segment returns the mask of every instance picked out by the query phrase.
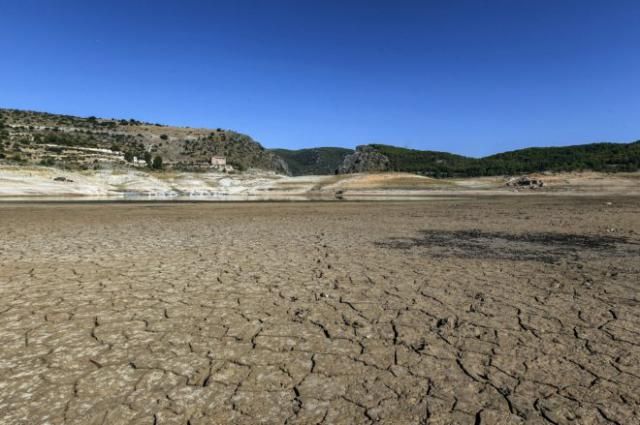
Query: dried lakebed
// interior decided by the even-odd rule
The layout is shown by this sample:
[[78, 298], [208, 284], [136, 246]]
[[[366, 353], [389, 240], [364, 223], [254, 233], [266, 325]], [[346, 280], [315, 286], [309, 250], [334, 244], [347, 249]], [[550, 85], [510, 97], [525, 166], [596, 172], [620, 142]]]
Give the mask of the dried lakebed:
[[440, 200], [430, 202], [254, 204], [0, 204], [0, 424], [191, 424], [254, 423], [533, 424], [635, 424], [640, 422], [640, 198], [569, 198], [543, 197]]

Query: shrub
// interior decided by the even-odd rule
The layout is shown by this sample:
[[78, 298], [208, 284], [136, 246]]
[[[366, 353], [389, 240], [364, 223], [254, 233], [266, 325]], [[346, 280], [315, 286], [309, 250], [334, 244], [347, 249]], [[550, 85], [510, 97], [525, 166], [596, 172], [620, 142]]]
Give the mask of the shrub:
[[159, 137], [163, 140], [168, 140], [168, 136], [165, 134], [163, 134]]
[[54, 158], [48, 156], [43, 158], [42, 158], [40, 162], [40, 165], [47, 166], [51, 166], [55, 165], [55, 161]]
[[45, 146], [45, 151], [60, 154], [64, 152], [65, 151], [64, 147], [53, 146], [47, 146], [46, 148]]
[[152, 168], [157, 170], [162, 169], [163, 163], [162, 157], [160, 156], [156, 156], [153, 158], [152, 167]]

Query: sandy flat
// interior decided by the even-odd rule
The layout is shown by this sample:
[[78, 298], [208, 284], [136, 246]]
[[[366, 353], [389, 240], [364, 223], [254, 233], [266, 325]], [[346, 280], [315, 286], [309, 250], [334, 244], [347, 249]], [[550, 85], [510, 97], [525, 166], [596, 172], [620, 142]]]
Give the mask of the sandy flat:
[[640, 199], [631, 197], [543, 197], [531, 196], [386, 203], [76, 204], [0, 204], [0, 424], [257, 424], [349, 424], [372, 423], [415, 424], [640, 424]]

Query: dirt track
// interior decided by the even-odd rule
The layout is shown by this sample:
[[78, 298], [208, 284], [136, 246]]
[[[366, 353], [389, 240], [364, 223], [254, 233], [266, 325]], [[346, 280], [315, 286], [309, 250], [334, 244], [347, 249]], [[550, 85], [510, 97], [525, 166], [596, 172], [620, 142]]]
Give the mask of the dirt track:
[[512, 424], [639, 424], [640, 418], [640, 200], [636, 198], [527, 198], [520, 198], [397, 203], [0, 205], [0, 424], [170, 424], [277, 423]]

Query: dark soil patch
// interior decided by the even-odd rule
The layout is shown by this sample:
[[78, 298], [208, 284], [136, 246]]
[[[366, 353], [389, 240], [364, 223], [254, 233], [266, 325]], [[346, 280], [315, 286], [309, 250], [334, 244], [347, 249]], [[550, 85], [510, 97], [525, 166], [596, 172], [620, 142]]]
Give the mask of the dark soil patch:
[[401, 238], [378, 242], [378, 246], [397, 249], [409, 249], [415, 247], [428, 248], [431, 255], [436, 256], [487, 259], [500, 259], [522, 261], [539, 261], [549, 263], [553, 263], [563, 259], [577, 260], [580, 253], [597, 253], [602, 256], [640, 255], [640, 243], [632, 241], [628, 238], [615, 236], [599, 236], [557, 233], [529, 233], [517, 234], [502, 232], [485, 232], [478, 230], [447, 231], [441, 230], [423, 230], [418, 237], [406, 239]]

